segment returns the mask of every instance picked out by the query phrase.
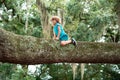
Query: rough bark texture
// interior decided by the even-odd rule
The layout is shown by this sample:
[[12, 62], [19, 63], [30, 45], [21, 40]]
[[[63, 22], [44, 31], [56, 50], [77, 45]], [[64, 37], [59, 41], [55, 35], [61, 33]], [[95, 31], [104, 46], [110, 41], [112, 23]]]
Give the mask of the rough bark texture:
[[78, 42], [78, 45], [76, 49], [73, 45], [68, 45], [64, 47], [60, 47], [58, 42], [51, 40], [45, 40], [29, 36], [25, 36], [17, 35], [13, 33], [6, 31], [2, 29], [0, 29], [0, 62], [5, 62], [17, 64], [37, 64], [54, 63], [66, 62], [71, 63], [120, 63], [120, 44], [112, 43], [101, 43], [83, 42]]

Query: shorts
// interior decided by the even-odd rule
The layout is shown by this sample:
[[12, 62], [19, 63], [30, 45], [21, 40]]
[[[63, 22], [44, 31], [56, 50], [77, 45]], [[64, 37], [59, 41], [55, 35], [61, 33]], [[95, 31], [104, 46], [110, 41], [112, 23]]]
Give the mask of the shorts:
[[60, 41], [67, 41], [68, 39], [68, 35], [63, 35], [60, 39]]

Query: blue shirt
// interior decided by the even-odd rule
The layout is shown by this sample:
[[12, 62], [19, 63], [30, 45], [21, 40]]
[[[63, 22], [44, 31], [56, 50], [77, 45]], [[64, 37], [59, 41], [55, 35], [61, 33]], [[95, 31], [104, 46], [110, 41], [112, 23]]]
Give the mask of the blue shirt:
[[59, 39], [60, 39], [64, 36], [68, 36], [67, 35], [64, 30], [61, 24], [60, 23], [56, 23], [53, 29], [54, 32], [57, 37], [58, 35], [58, 27], [60, 27], [60, 31], [61, 31]]

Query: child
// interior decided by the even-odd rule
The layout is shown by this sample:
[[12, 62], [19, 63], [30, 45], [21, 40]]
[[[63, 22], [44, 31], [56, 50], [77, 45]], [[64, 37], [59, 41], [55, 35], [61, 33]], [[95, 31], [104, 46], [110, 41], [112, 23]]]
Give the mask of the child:
[[73, 38], [70, 40], [68, 40], [68, 36], [65, 32], [61, 24], [60, 25], [61, 19], [57, 16], [53, 16], [51, 20], [53, 25], [53, 29], [54, 35], [53, 39], [56, 40], [60, 40], [60, 45], [63, 46], [68, 45], [66, 44], [71, 44], [72, 43], [75, 47], [77, 44], [77, 43], [75, 39]]

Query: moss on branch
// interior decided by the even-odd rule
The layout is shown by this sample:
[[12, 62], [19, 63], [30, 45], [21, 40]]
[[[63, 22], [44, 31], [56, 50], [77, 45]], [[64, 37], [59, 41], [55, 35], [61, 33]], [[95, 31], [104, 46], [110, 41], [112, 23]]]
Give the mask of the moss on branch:
[[0, 61], [3, 62], [7, 62], [17, 64], [37, 64], [54, 63], [66, 62], [71, 63], [120, 63], [120, 44], [112, 43], [103, 43], [85, 42], [78, 42], [78, 45], [75, 49], [73, 45], [68, 45], [64, 47], [61, 47], [58, 42], [51, 40], [40, 39], [35, 37], [29, 36], [16, 35], [16, 34], [6, 31], [2, 29], [0, 29]]

